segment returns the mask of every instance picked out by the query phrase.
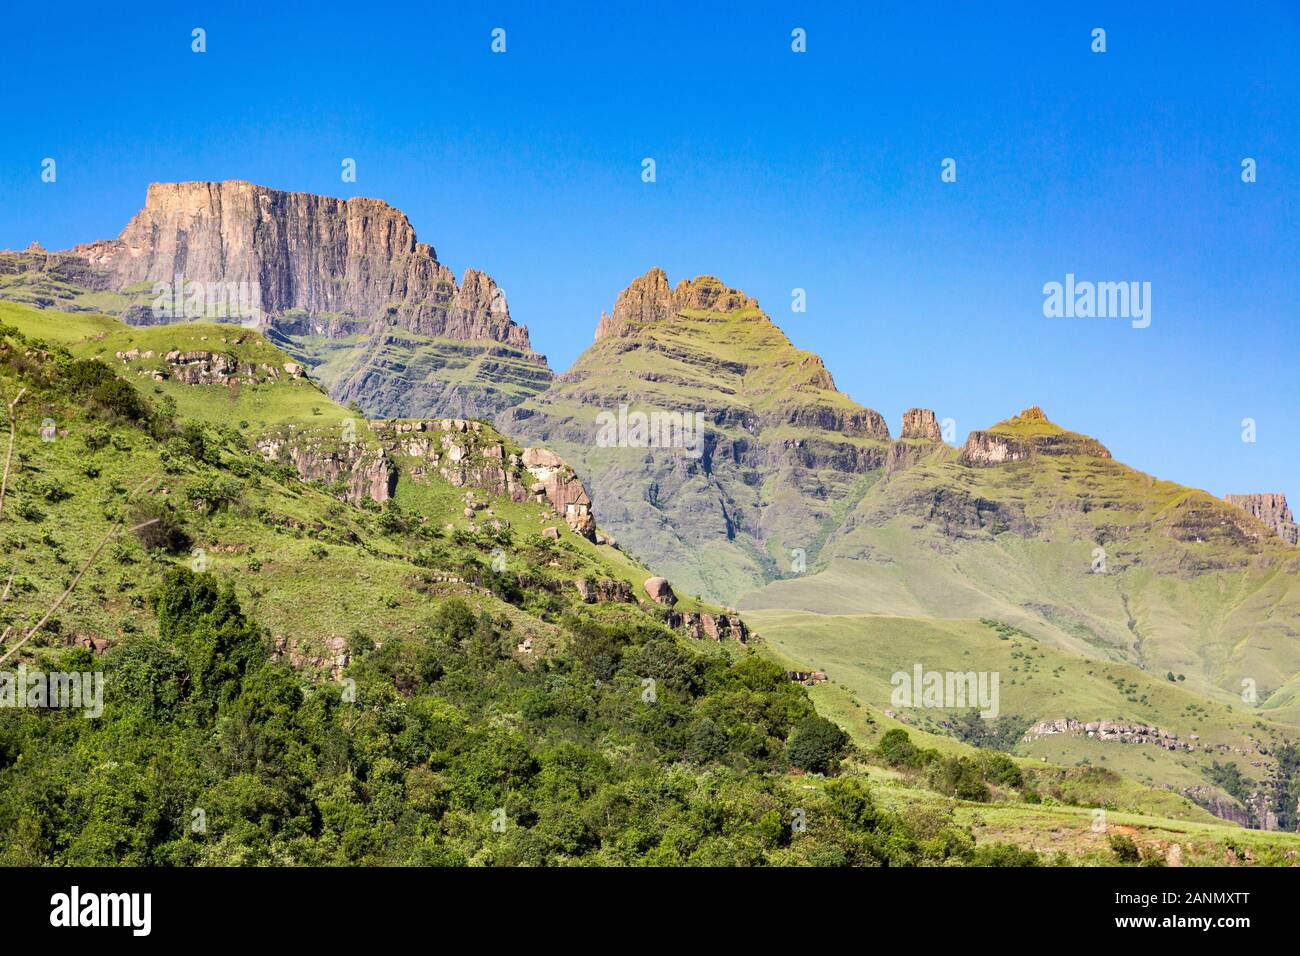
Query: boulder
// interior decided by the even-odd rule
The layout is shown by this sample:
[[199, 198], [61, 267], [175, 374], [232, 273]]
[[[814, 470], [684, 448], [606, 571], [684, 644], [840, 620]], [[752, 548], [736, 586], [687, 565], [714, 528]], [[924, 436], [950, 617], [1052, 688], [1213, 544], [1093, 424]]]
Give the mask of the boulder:
[[670, 607], [676, 604], [677, 599], [669, 583], [666, 578], [656, 576], [645, 581], [644, 588], [649, 597], [656, 603]]

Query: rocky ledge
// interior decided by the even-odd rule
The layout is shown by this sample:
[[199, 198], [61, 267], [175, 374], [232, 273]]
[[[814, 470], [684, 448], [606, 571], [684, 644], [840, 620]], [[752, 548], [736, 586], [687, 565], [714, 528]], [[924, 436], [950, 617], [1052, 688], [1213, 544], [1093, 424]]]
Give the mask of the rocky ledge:
[[411, 421], [373, 421], [366, 423], [375, 443], [317, 432], [294, 430], [262, 438], [257, 444], [265, 459], [292, 464], [302, 479], [345, 484], [344, 500], [356, 501], [366, 496], [382, 503], [392, 496], [400, 469], [417, 482], [434, 473], [456, 488], [476, 489], [488, 495], [548, 505], [565, 520], [572, 531], [595, 542], [596, 532], [590, 497], [573, 469], [553, 452], [536, 447], [512, 453], [496, 433], [478, 421], [461, 419], [436, 419]]
[[1027, 744], [1042, 737], [1063, 734], [1074, 736], [1084, 735], [1104, 741], [1153, 744], [1168, 750], [1194, 750], [1194, 744], [1180, 740], [1176, 734], [1146, 724], [1105, 721], [1081, 722], [1072, 718], [1041, 721], [1028, 729], [1022, 738]]
[[574, 582], [581, 599], [588, 604], [611, 603], [635, 603], [636, 601], [632, 587], [628, 582], [615, 579], [581, 579]]
[[697, 640], [706, 638], [721, 642], [727, 640], [733, 640], [741, 644], [747, 644], [749, 640], [749, 630], [740, 617], [734, 614], [714, 614], [694, 612], [683, 613], [672, 611], [665, 617], [670, 627], [682, 631], [692, 638]]
[[997, 465], [1026, 460], [1032, 454], [1029, 445], [1006, 435], [993, 432], [977, 431], [969, 435], [963, 447], [958, 460], [963, 465], [979, 467]]

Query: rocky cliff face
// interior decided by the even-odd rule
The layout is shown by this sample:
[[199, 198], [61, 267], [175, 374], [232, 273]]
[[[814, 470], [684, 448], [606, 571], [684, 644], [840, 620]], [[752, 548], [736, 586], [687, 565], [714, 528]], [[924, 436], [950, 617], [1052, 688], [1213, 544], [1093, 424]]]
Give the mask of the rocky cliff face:
[[1229, 494], [1223, 499], [1228, 503], [1242, 509], [1267, 526], [1279, 537], [1290, 544], [1295, 545], [1300, 541], [1300, 527], [1295, 522], [1285, 496], [1277, 493], [1264, 493], [1260, 494]]
[[661, 268], [653, 268], [643, 276], [637, 278], [619, 295], [611, 314], [602, 313], [595, 335], [596, 340], [612, 335], [630, 335], [641, 325], [666, 321], [686, 310], [728, 312], [758, 308], [757, 301], [738, 290], [728, 288], [716, 277], [702, 276], [692, 280], [681, 280], [675, 288], [670, 287], [666, 273]]
[[468, 268], [459, 284], [429, 244], [418, 242], [407, 216], [383, 201], [365, 198], [343, 199], [276, 190], [242, 181], [151, 183], [144, 206], [117, 238], [78, 246], [70, 251], [107, 276], [110, 288], [121, 289], [145, 282], [172, 282], [177, 275], [189, 282], [246, 284], [255, 306], [272, 321], [282, 321], [288, 331], [338, 336], [365, 330], [380, 322], [423, 334], [458, 339], [488, 339], [529, 348], [527, 329], [512, 322], [503, 292], [488, 275]]
[[890, 475], [911, 467], [942, 446], [941, 431], [935, 414], [932, 410], [912, 408], [906, 411], [903, 416], [900, 439], [890, 445], [885, 464], [885, 474]]
[[390, 498], [396, 485], [397, 471], [392, 462], [382, 451], [358, 442], [335, 442], [317, 435], [266, 436], [257, 443], [265, 459], [291, 464], [303, 480], [342, 484], [343, 490], [341, 497], [355, 503], [366, 497], [382, 502]]
[[1002, 464], [1026, 460], [1030, 454], [1030, 449], [1027, 444], [1010, 436], [980, 431], [970, 433], [962, 449], [960, 460], [962, 464], [970, 466], [985, 466]]
[[1074, 455], [1103, 459], [1111, 459], [1110, 451], [1093, 438], [1068, 431], [1052, 423], [1039, 406], [1032, 406], [1010, 419], [999, 423], [989, 430], [972, 432], [963, 447], [959, 461], [968, 466], [990, 466], [1022, 461], [1036, 454], [1058, 456]]
[[910, 439], [934, 442], [942, 441], [942, 434], [934, 410], [913, 408], [906, 411], [903, 416], [902, 423], [901, 438], [905, 440]]

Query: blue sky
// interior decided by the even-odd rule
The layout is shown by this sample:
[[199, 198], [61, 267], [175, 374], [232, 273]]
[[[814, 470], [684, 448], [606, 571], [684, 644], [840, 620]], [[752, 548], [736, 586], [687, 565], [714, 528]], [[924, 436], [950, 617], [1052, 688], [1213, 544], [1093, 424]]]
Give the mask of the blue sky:
[[[631, 279], [658, 264], [672, 279], [711, 273], [755, 296], [797, 345], [821, 353], [843, 391], [885, 414], [896, 433], [903, 409], [920, 404], [956, 420], [959, 437], [1036, 402], [1061, 424], [1100, 437], [1127, 464], [1214, 492], [1280, 490], [1300, 499], [1300, 184], [1300, 14], [1298, 5], [1074, 4], [1053, 13], [1040, 4], [614, 3], [240, 4], [135, 3], [128, 15], [108, 4], [10, 5], [0, 43], [0, 77], [10, 97], [0, 141], [0, 248], [39, 241], [51, 249], [118, 234], [152, 181], [241, 178], [284, 189], [382, 198], [401, 208], [457, 274], [470, 265], [493, 274], [557, 371], [589, 344], [598, 317]], [[1121, 319], [1045, 319], [1041, 287], [1070, 273], [1095, 281], [1150, 281], [1153, 322], [1140, 331]], [[57, 183], [40, 182], [42, 158], [58, 160]], [[207, 30], [208, 53], [190, 52], [192, 28]], [[342, 158], [357, 159], [358, 182], [340, 182]], [[807, 29], [807, 54], [790, 51], [792, 28]], [[492, 28], [506, 29], [507, 53], [489, 51]], [[806, 289], [808, 312], [791, 313], [791, 289]], [[1258, 182], [1241, 182], [1242, 158], [1257, 160]], [[1106, 29], [1107, 52], [1090, 52], [1092, 28]], [[943, 158], [957, 160], [957, 182], [939, 181]], [[642, 158], [656, 159], [657, 183], [641, 182]], [[1258, 442], [1242, 442], [1242, 418], [1256, 419]]]

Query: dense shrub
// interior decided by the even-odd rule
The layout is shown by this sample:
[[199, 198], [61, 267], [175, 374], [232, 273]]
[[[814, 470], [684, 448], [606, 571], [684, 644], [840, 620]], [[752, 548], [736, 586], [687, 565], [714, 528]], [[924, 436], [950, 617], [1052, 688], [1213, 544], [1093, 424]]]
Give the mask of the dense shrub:
[[834, 770], [848, 742], [848, 737], [839, 726], [820, 716], [812, 715], [799, 722], [788, 741], [787, 752], [791, 764], [808, 772], [829, 773]]

